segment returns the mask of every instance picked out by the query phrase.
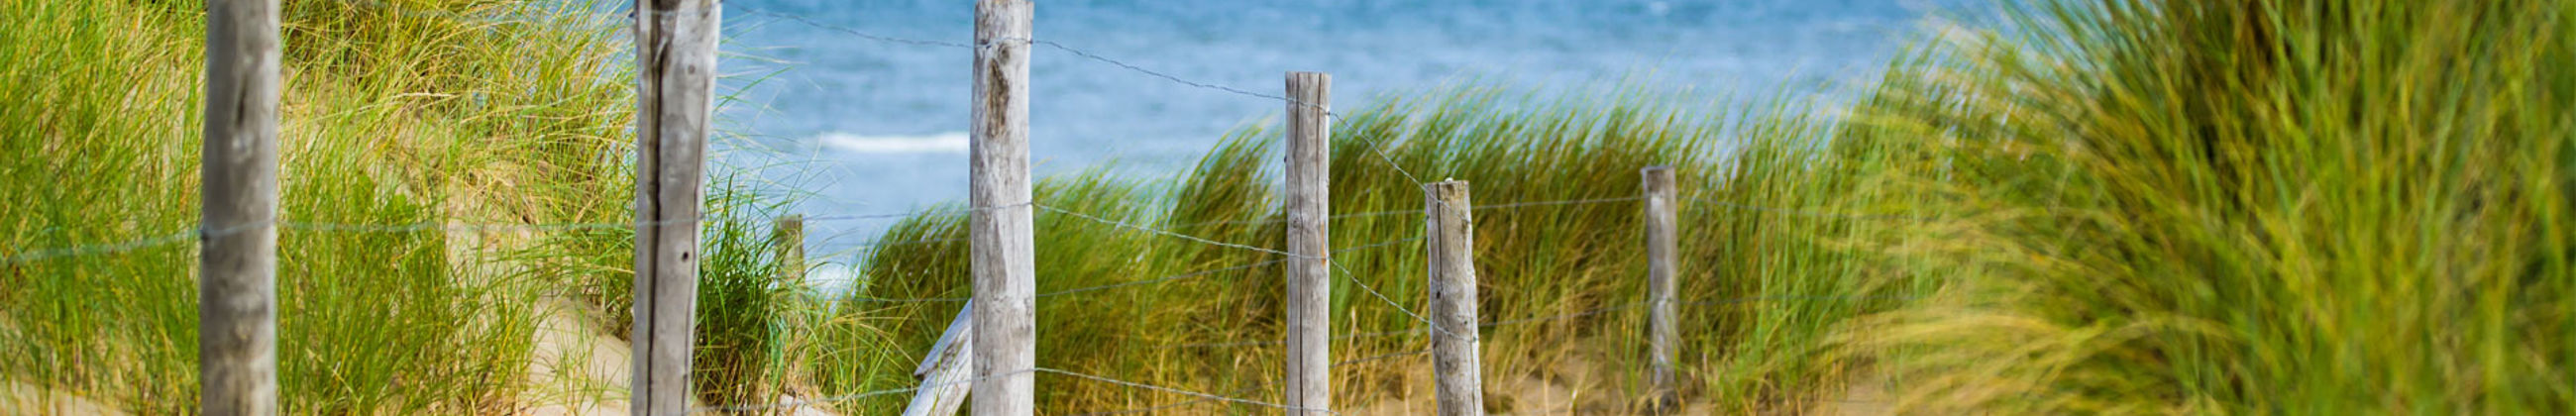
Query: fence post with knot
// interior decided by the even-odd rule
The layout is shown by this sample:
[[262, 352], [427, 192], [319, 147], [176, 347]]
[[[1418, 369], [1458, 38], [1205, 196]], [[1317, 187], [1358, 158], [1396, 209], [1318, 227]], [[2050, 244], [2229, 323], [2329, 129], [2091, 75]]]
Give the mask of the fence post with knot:
[[279, 187], [277, 145], [281, 50], [279, 4], [277, 0], [210, 1], [206, 6], [206, 94], [202, 136], [199, 309], [199, 410], [210, 415], [271, 415], [277, 413], [276, 225]]
[[978, 0], [975, 4], [975, 34], [970, 137], [970, 213], [972, 296], [972, 357], [975, 379], [970, 394], [975, 415], [1023, 416], [1032, 414], [1035, 358], [1033, 210], [1028, 157], [1029, 65], [1033, 31], [1033, 4], [1027, 0]]
[[721, 0], [655, 0], [637, 2], [635, 31], [637, 42], [637, 183], [633, 321], [631, 339], [633, 351], [632, 410], [635, 415], [679, 415], [688, 411], [695, 323], [694, 309], [700, 254], [698, 232], [701, 227], [703, 168], [721, 18]]
[[1674, 361], [1678, 355], [1675, 295], [1677, 287], [1675, 259], [1677, 247], [1677, 214], [1674, 169], [1668, 166], [1650, 166], [1641, 170], [1645, 229], [1649, 275], [1648, 290], [1650, 299], [1649, 338], [1650, 371], [1648, 377], [1654, 406], [1659, 407], [1672, 403], [1676, 398]]
[[1483, 416], [1479, 349], [1476, 276], [1473, 259], [1473, 236], [1469, 184], [1463, 181], [1446, 181], [1426, 185], [1431, 308], [1427, 311], [1431, 321], [1438, 413], [1442, 416]]

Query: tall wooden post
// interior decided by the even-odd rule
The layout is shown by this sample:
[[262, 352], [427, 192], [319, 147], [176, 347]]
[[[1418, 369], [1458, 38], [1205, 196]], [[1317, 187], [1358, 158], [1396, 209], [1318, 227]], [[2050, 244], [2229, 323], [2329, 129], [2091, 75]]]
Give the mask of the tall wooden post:
[[704, 154], [716, 67], [715, 50], [720, 36], [721, 0], [638, 0], [635, 8], [638, 72], [636, 232], [632, 342], [634, 364], [630, 405], [635, 415], [678, 415], [688, 412], [694, 328], [694, 308], [700, 252], [699, 242]]
[[1675, 399], [1674, 361], [1678, 355], [1675, 294], [1677, 286], [1675, 262], [1677, 234], [1676, 194], [1673, 168], [1667, 166], [1654, 166], [1641, 169], [1649, 280], [1648, 289], [1651, 307], [1649, 321], [1651, 366], [1648, 381], [1659, 407]]
[[1485, 414], [1482, 405], [1476, 277], [1473, 259], [1473, 236], [1469, 184], [1463, 181], [1444, 181], [1424, 186], [1427, 196], [1431, 307], [1427, 312], [1434, 329], [1432, 350], [1434, 357], [1438, 414], [1442, 416], [1480, 416]]
[[1035, 347], [1032, 197], [1028, 158], [1028, 82], [1033, 6], [1029, 0], [980, 0], [976, 1], [970, 183], [973, 293], [973, 361], [976, 378], [970, 393], [975, 415], [1032, 415]]
[[272, 415], [277, 413], [276, 298], [277, 143], [281, 53], [278, 0], [215, 0], [207, 3], [205, 118], [202, 125], [199, 314], [200, 411], [208, 415]]
[[1324, 73], [1294, 72], [1287, 74], [1288, 111], [1286, 180], [1287, 250], [1302, 258], [1289, 259], [1286, 268], [1287, 364], [1286, 405], [1291, 406], [1290, 415], [1327, 414], [1331, 407], [1329, 334], [1330, 296], [1328, 218], [1329, 184], [1329, 122], [1330, 76]]

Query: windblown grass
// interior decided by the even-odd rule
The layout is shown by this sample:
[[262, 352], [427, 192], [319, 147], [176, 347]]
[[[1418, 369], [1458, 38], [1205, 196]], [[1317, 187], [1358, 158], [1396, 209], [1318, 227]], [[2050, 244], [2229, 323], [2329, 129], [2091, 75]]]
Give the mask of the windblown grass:
[[[1898, 291], [1891, 277], [1852, 261], [1843, 239], [1858, 229], [1849, 218], [1788, 215], [1729, 206], [1812, 206], [1841, 201], [1853, 181], [1798, 181], [1777, 177], [1835, 169], [1808, 140], [1823, 131], [1806, 106], [1782, 104], [1739, 114], [1687, 106], [1675, 98], [1634, 89], [1578, 91], [1557, 99], [1507, 95], [1498, 89], [1471, 88], [1349, 109], [1334, 130], [1331, 210], [1354, 215], [1333, 221], [1333, 309], [1336, 359], [1366, 359], [1335, 367], [1338, 400], [1349, 405], [1428, 398], [1426, 356], [1422, 324], [1405, 312], [1423, 308], [1420, 181], [1470, 180], [1479, 206], [1531, 201], [1590, 201], [1496, 207], [1475, 211], [1483, 318], [1487, 382], [1540, 380], [1578, 391], [1576, 413], [1637, 410], [1642, 395], [1644, 284], [1639, 169], [1656, 165], [1680, 165], [1685, 190], [1683, 316], [1689, 397], [1747, 410], [1785, 407], [1838, 380], [1843, 369], [1824, 343], [1840, 320], [1893, 305], [1870, 293]], [[1153, 385], [1276, 401], [1280, 374], [1280, 257], [1263, 251], [1216, 246], [1087, 219], [1063, 211], [1229, 243], [1275, 250], [1283, 244], [1272, 130], [1252, 126], [1230, 136], [1192, 171], [1165, 182], [1122, 182], [1098, 171], [1043, 181], [1037, 191], [1039, 293], [1039, 365]], [[966, 242], [962, 212], [926, 214], [893, 226], [880, 241], [939, 241], [878, 248], [860, 266], [862, 281], [837, 307], [842, 320], [879, 322], [906, 358], [919, 358], [961, 304], [954, 302], [888, 302], [882, 300], [967, 297]], [[1214, 411], [1225, 404], [1053, 375], [1040, 375], [1041, 407], [1075, 412], [1158, 407], [1183, 414]], [[820, 365], [842, 381], [818, 384], [825, 393], [862, 391], [905, 383], [911, 363]], [[1532, 412], [1541, 398], [1496, 388], [1490, 410]], [[905, 397], [885, 397], [842, 406], [863, 413], [890, 413]], [[1723, 138], [1750, 141], [1739, 150], [1717, 147]], [[820, 345], [827, 356], [854, 354]]]
[[[626, 223], [631, 168], [625, 158], [632, 101], [621, 59], [630, 54], [609, 15], [556, 3], [478, 0], [353, 2], [285, 1], [282, 126], [279, 357], [282, 400], [288, 413], [507, 413], [549, 400], [606, 399], [529, 397], [534, 304], [563, 292], [602, 293], [623, 289], [626, 268], [562, 268], [593, 256], [626, 261], [631, 232], [534, 229], [402, 230], [410, 224]], [[195, 192], [203, 18], [195, 2], [78, 1], [20, 4], [0, 18], [0, 92], [13, 102], [0, 111], [0, 194], [0, 320], [0, 382], [21, 383], [144, 414], [190, 414], [196, 402]], [[739, 221], [710, 222], [707, 304], [718, 307], [708, 321], [707, 380], [734, 381], [769, 361], [770, 314], [775, 275], [765, 245]], [[751, 213], [757, 198], [720, 187], [710, 193], [717, 213]]]
[[2575, 258], [2576, 114], [2576, 3], [2541, 1], [2287, 1], [2251, 2], [2047, 2], [2018, 6], [2009, 20], [2023, 33], [1962, 31], [1891, 74], [1885, 91], [1857, 108], [1867, 121], [1836, 147], [1873, 149], [1920, 161], [1886, 175], [1889, 181], [1940, 192], [1932, 208], [1958, 215], [1914, 225], [1907, 233], [1946, 242], [1926, 250], [1898, 251], [1903, 263], [1943, 283], [1940, 296], [1856, 330], [1904, 353], [1890, 354], [1905, 408], [1926, 413], [2564, 414], [2576, 410]]
[[[1643, 411], [1644, 300], [1637, 169], [1672, 164], [1682, 172], [1684, 399], [1694, 412], [1803, 413], [1827, 410], [1851, 385], [1894, 392], [1893, 410], [1914, 413], [2576, 413], [2576, 232], [2576, 75], [2576, 4], [2539, 1], [2363, 1], [2165, 2], [2044, 0], [2005, 4], [2004, 30], [1954, 28], [1897, 61], [1857, 102], [1828, 109], [1785, 100], [1701, 105], [1638, 89], [1573, 89], [1554, 99], [1472, 87], [1376, 101], [1339, 113], [1332, 162], [1332, 232], [1334, 353], [1337, 400], [1345, 410], [1428, 398], [1421, 310], [1420, 181], [1469, 180], [1478, 205], [1563, 201], [1476, 210], [1489, 411], [1598, 414]], [[193, 205], [199, 18], [192, 6], [151, 2], [49, 2], [0, 15], [0, 91], [31, 104], [1, 107], [0, 210], [0, 372], [0, 381], [31, 383], [144, 413], [187, 413], [194, 397]], [[392, 1], [412, 13], [336, 1], [289, 1], [284, 210], [289, 223], [615, 223], [628, 221], [623, 48], [603, 16], [504, 1]], [[1280, 256], [1138, 230], [1135, 226], [1270, 250], [1283, 246], [1274, 130], [1256, 125], [1233, 132], [1192, 170], [1164, 180], [1123, 180], [1105, 167], [1039, 184], [1039, 366], [1200, 392], [1277, 401], [1281, 349]], [[501, 413], [527, 406], [531, 303], [558, 295], [602, 306], [601, 330], [623, 336], [632, 232], [605, 228], [469, 233], [373, 233], [287, 227], [281, 246], [281, 360], [287, 409], [300, 413]], [[751, 404], [913, 387], [911, 368], [969, 295], [965, 214], [929, 211], [892, 226], [859, 265], [849, 293], [815, 294], [789, 279], [756, 222], [775, 202], [722, 182], [711, 189], [696, 387], [709, 404]], [[1269, 410], [1042, 373], [1040, 407], [1065, 411], [1265, 412]], [[892, 413], [907, 397], [888, 393], [831, 405], [856, 414]]]
[[[1673, 106], [1636, 92], [1599, 93], [1553, 102], [1469, 92], [1351, 110], [1335, 129], [1333, 208], [1337, 214], [1420, 209], [1413, 179], [1468, 179], [1480, 203], [1633, 197], [1637, 167], [1672, 163], [1684, 173], [1687, 362], [1698, 385], [1683, 397], [1718, 412], [1821, 411], [1852, 383], [1895, 392], [1894, 410], [1913, 413], [2564, 413], [2576, 408], [2576, 301], [2570, 301], [2576, 195], [2576, 79], [2554, 69], [2576, 63], [2576, 8], [2560, 1], [2182, 3], [2046, 1], [2006, 4], [2005, 29], [1954, 29], [1891, 65], [1887, 78], [1831, 121], [1792, 105], [1733, 115]], [[1275, 400], [1280, 332], [1276, 257], [1039, 212], [1040, 293], [1118, 283], [1141, 284], [1040, 299], [1040, 366], [1228, 395]], [[1642, 300], [1634, 204], [1604, 203], [1478, 210], [1477, 249], [1485, 320], [1515, 322], [1484, 329], [1490, 410], [1523, 412], [1505, 383], [1526, 377], [1572, 384], [1585, 395], [1636, 397], [1640, 319], [1633, 310], [1524, 322]], [[1087, 175], [1043, 183], [1040, 204], [1229, 243], [1278, 248], [1281, 233], [1267, 131], [1246, 129], [1172, 183], [1115, 183]], [[1411, 216], [1339, 218], [1332, 231], [1337, 249], [1397, 245], [1338, 253], [1334, 308], [1337, 358], [1418, 350], [1420, 330], [1402, 313], [1359, 288], [1371, 286], [1408, 309], [1420, 304], [1421, 256], [1401, 242], [1421, 229]], [[958, 305], [866, 299], [966, 296], [964, 244], [883, 247], [861, 267], [864, 280], [839, 311], [845, 319], [876, 319], [915, 358]], [[1041, 375], [1042, 407], [1075, 411], [1147, 408], [1212, 410], [1222, 403]], [[1399, 356], [1336, 368], [1338, 401], [1352, 407], [1422, 395], [1419, 358]], [[962, 215], [928, 215], [894, 227], [885, 241], [964, 237]], [[1632, 401], [1590, 400], [1575, 412], [1635, 411]], [[1251, 267], [1165, 281], [1158, 277], [1233, 266]], [[854, 406], [878, 411], [900, 404], [892, 398]]]

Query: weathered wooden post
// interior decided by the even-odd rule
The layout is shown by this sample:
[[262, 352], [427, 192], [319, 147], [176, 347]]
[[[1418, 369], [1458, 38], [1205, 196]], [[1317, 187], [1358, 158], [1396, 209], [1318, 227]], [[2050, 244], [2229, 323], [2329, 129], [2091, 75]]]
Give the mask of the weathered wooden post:
[[800, 215], [790, 215], [773, 220], [772, 241], [778, 252], [777, 257], [782, 283], [802, 283], [808, 271], [805, 247], [805, 234], [804, 217]]
[[1029, 55], [1032, 35], [1033, 4], [1027, 0], [978, 0], [976, 4], [970, 181], [973, 294], [973, 361], [976, 379], [970, 392], [975, 415], [1032, 415], [1035, 346], [1032, 193], [1029, 179], [1028, 144]]
[[960, 411], [971, 386], [970, 372], [973, 368], [973, 355], [972, 322], [973, 302], [970, 301], [960, 309], [940, 338], [936, 340], [913, 374], [919, 382], [918, 389], [901, 416], [952, 416]]
[[276, 300], [277, 145], [281, 50], [278, 0], [215, 0], [206, 4], [206, 94], [201, 149], [201, 198], [199, 308], [200, 411], [208, 415], [272, 415], [277, 413]]
[[1480, 416], [1485, 414], [1482, 405], [1477, 308], [1477, 292], [1473, 253], [1473, 239], [1469, 183], [1453, 180], [1426, 185], [1431, 307], [1427, 312], [1433, 327], [1433, 346], [1438, 414], [1442, 416]]
[[1329, 188], [1329, 122], [1330, 76], [1324, 73], [1293, 72], [1286, 75], [1288, 106], [1286, 186], [1287, 250], [1300, 258], [1289, 259], [1286, 268], [1287, 364], [1286, 404], [1291, 415], [1326, 414], [1331, 407], [1329, 334], [1330, 296], [1328, 214]]
[[633, 366], [631, 409], [635, 415], [678, 415], [688, 412], [694, 328], [694, 307], [700, 251], [699, 242], [704, 154], [716, 66], [715, 52], [720, 34], [721, 0], [637, 0], [634, 16], [638, 51], [637, 174], [634, 297], [632, 332]]
[[1649, 319], [1650, 359], [1649, 384], [1658, 407], [1668, 404], [1676, 398], [1674, 361], [1678, 355], [1675, 294], [1677, 285], [1675, 264], [1677, 233], [1676, 194], [1673, 168], [1667, 166], [1652, 166], [1641, 169], [1645, 228], [1649, 273], [1648, 289], [1651, 307]]

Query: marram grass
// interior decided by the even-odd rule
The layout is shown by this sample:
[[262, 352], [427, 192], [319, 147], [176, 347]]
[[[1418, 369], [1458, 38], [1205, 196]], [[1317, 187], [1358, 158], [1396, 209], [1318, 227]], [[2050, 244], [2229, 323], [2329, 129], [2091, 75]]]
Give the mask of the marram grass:
[[[1429, 399], [1428, 358], [1422, 324], [1404, 312], [1423, 309], [1422, 192], [1415, 181], [1469, 180], [1479, 206], [1538, 201], [1592, 201], [1495, 207], [1475, 211], [1482, 321], [1500, 323], [1482, 331], [1490, 411], [1620, 413], [1643, 409], [1645, 291], [1640, 168], [1677, 165], [1682, 176], [1684, 369], [1688, 399], [1740, 411], [1801, 408], [1848, 370], [1824, 344], [1842, 319], [1890, 308], [1908, 287], [1898, 275], [1850, 261], [1848, 242], [1866, 226], [1852, 219], [1750, 210], [1707, 200], [1766, 206], [1867, 205], [1839, 197], [1864, 183], [1780, 179], [1785, 175], [1834, 176], [1819, 147], [1800, 144], [1824, 127], [1800, 106], [1780, 105], [1749, 115], [1707, 112], [1673, 97], [1631, 89], [1595, 89], [1558, 98], [1510, 95], [1494, 88], [1467, 88], [1345, 109], [1333, 132], [1331, 210], [1352, 216], [1333, 221], [1333, 356], [1349, 362], [1335, 367], [1337, 402], [1348, 408]], [[1218, 246], [1083, 218], [1060, 210], [1223, 242], [1275, 250], [1284, 245], [1273, 130], [1255, 127], [1233, 134], [1190, 171], [1168, 181], [1127, 182], [1100, 171], [1051, 179], [1038, 186], [1037, 238], [1039, 365], [1127, 381], [1276, 402], [1281, 369], [1282, 257], [1262, 250]], [[834, 375], [816, 386], [826, 395], [897, 386], [962, 304], [951, 302], [887, 302], [880, 299], [958, 298], [969, 295], [966, 242], [947, 241], [878, 248], [858, 265], [862, 282], [841, 300], [837, 320], [876, 321], [899, 348], [896, 363], [853, 362], [816, 368]], [[1261, 406], [1210, 401], [1055, 375], [1039, 375], [1040, 407], [1075, 412], [1164, 407], [1178, 413], [1264, 412]], [[923, 215], [893, 226], [880, 241], [963, 239], [965, 214]], [[856, 413], [892, 413], [907, 397], [893, 396], [838, 405]], [[847, 358], [855, 353], [829, 344], [815, 346], [817, 355]], [[1548, 391], [1504, 386], [1554, 383], [1565, 396], [1543, 397]], [[1717, 148], [1724, 138], [1749, 141], [1739, 151]], [[1427, 407], [1378, 407], [1381, 412], [1427, 411]]]
[[2438, 1], [2068, 2], [2021, 5], [2008, 19], [2021, 33], [1963, 31], [1897, 67], [1835, 147], [1914, 159], [1882, 180], [1940, 192], [1930, 206], [1948, 219], [1908, 224], [1907, 234], [1945, 242], [1923, 250], [1889, 250], [1899, 264], [1940, 285], [1938, 295], [1849, 331], [1888, 351], [1885, 370], [1901, 381], [1900, 408], [1926, 413], [2566, 414], [2576, 407], [2576, 267], [2576, 89], [2576, 3], [2544, 1]]
[[[613, 400], [623, 393], [567, 398], [537, 383], [539, 305], [562, 297], [609, 304], [627, 283], [631, 232], [507, 228], [509, 224], [625, 223], [632, 180], [624, 159], [632, 100], [621, 59], [629, 53], [608, 15], [546, 2], [289, 0], [282, 9], [285, 58], [281, 119], [278, 361], [281, 403], [292, 414], [487, 414]], [[0, 413], [41, 412], [75, 401], [141, 414], [192, 414], [197, 401], [195, 243], [203, 23], [202, 7], [184, 2], [73, 1], [14, 4], [0, 16], [0, 94], [13, 101], [0, 109], [0, 222], [0, 312]], [[730, 381], [757, 376], [770, 354], [765, 311], [785, 308], [787, 296], [764, 297], [775, 276], [763, 240], [737, 220], [709, 224], [708, 313], [700, 379]], [[720, 183], [711, 189], [711, 210], [726, 215], [750, 213], [757, 200]], [[417, 224], [502, 224], [491, 230], [378, 232]], [[706, 388], [715, 404], [746, 394]], [[102, 247], [95, 250], [48, 251], [57, 247]]]
[[[1914, 414], [2273, 413], [2559, 414], [2576, 412], [2576, 232], [2576, 75], [2576, 7], [2560, 1], [2331, 1], [2179, 2], [2039, 0], [2006, 3], [1999, 29], [1946, 28], [1888, 65], [1887, 75], [1846, 105], [1699, 103], [1629, 87], [1519, 96], [1494, 88], [1449, 88], [1346, 106], [1334, 128], [1332, 201], [1333, 224], [1335, 358], [1337, 404], [1348, 413], [1422, 413], [1430, 392], [1421, 325], [1399, 309], [1422, 309], [1421, 181], [1469, 180], [1478, 205], [1596, 199], [1475, 211], [1489, 411], [1617, 415], [1644, 410], [1644, 272], [1637, 169], [1672, 164], [1681, 174], [1684, 411], [1706, 413], [1808, 413], [1871, 408]], [[194, 170], [201, 18], [193, 6], [153, 2], [41, 2], [0, 17], [0, 95], [42, 105], [0, 106], [1, 153], [0, 200], [0, 254], [181, 235], [175, 243], [0, 264], [0, 380], [146, 414], [189, 413], [194, 401]], [[624, 131], [632, 104], [612, 16], [502, 1], [288, 1], [283, 210], [293, 223], [612, 223], [628, 221]], [[346, 233], [291, 227], [281, 231], [281, 392], [290, 413], [512, 413], [543, 403], [616, 401], [620, 384], [569, 399], [533, 386], [535, 304], [565, 298], [595, 310], [597, 332], [623, 337], [632, 233], [609, 228], [487, 233]], [[1281, 351], [1280, 256], [1175, 238], [1038, 209], [1040, 366], [1194, 391], [1276, 402]], [[892, 226], [880, 241], [926, 241], [869, 250], [848, 293], [816, 293], [781, 274], [762, 223], [709, 221], [696, 387], [707, 405], [742, 405], [913, 387], [911, 368], [961, 304], [877, 300], [966, 297], [965, 215], [934, 210]], [[1140, 181], [1103, 168], [1041, 182], [1037, 202], [1051, 208], [1239, 245], [1281, 247], [1276, 131], [1257, 125], [1228, 135], [1191, 171]], [[1272, 410], [1042, 373], [1039, 406], [1052, 412], [1268, 413]], [[720, 180], [708, 192], [717, 217], [748, 218], [775, 211], [774, 200]], [[827, 405], [850, 414], [891, 414], [907, 397], [890, 393]]]
[[[1600, 94], [1556, 104], [1472, 92], [1361, 108], [1335, 127], [1334, 212], [1419, 209], [1419, 195], [1392, 165], [1421, 177], [1471, 180], [1480, 203], [1633, 196], [1637, 166], [1674, 163], [1684, 171], [1686, 270], [1707, 274], [1686, 283], [1685, 295], [1734, 307], [1688, 308], [1687, 399], [1716, 412], [1813, 412], [1863, 390], [1886, 390], [1888, 411], [1923, 413], [2425, 413], [2552, 414], [2576, 411], [2576, 301], [2570, 301], [2576, 156], [2576, 79], [2555, 69], [2576, 63], [2576, 9], [2562, 2], [2061, 2], [2006, 3], [2006, 30], [1951, 29], [1891, 64], [1887, 78], [1827, 122], [1778, 109], [1740, 118], [1628, 101], [1639, 94]], [[1277, 268], [1259, 267], [1181, 281], [1040, 299], [1041, 365], [1201, 391], [1276, 399], [1278, 348], [1267, 345], [1192, 346], [1278, 339]], [[1487, 321], [1551, 315], [1639, 299], [1633, 206], [1610, 204], [1478, 212], [1478, 261]], [[1085, 176], [1046, 183], [1038, 202], [1231, 243], [1278, 247], [1273, 175], [1263, 156], [1274, 136], [1247, 130], [1174, 183], [1116, 183]], [[1527, 412], [1509, 382], [1525, 376], [1576, 384], [1582, 394], [1633, 398], [1635, 378], [1577, 376], [1568, 363], [1589, 362], [1611, 375], [1638, 369], [1635, 316], [1606, 314], [1484, 331], [1490, 409]], [[1260, 252], [1208, 246], [1040, 212], [1041, 293], [1262, 261]], [[862, 267], [867, 282], [850, 298], [964, 296], [963, 245], [883, 248]], [[1225, 404], [1041, 375], [1042, 405], [1078, 411], [1177, 405], [1212, 413]], [[1355, 408], [1424, 395], [1421, 363], [1399, 358], [1336, 369], [1339, 402]], [[1353, 277], [1404, 303], [1419, 300], [1420, 254], [1397, 247], [1335, 254]], [[844, 315], [880, 319], [914, 357], [956, 306], [851, 301]], [[1412, 328], [1395, 309], [1336, 279], [1336, 334], [1373, 334]], [[1338, 220], [1335, 248], [1411, 237], [1421, 226], [1396, 216]], [[963, 236], [961, 217], [927, 216], [889, 231], [887, 240]], [[1418, 336], [1339, 340], [1337, 358], [1419, 349]], [[1634, 410], [1613, 399], [1578, 402], [1577, 413]]]

